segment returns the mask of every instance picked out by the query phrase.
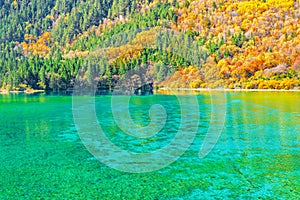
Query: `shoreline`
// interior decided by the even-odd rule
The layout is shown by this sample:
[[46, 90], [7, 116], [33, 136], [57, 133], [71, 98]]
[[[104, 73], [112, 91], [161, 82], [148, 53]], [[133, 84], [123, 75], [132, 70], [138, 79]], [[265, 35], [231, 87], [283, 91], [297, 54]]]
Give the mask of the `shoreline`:
[[[165, 87], [156, 89], [154, 90], [158, 91], [197, 91], [201, 92], [201, 91], [205, 92], [212, 91], [234, 92], [300, 92], [300, 89], [293, 89], [289, 90], [281, 89], [228, 89], [218, 88], [214, 89], [208, 88], [170, 88]], [[15, 90], [10, 91], [6, 90], [0, 90], [0, 94], [2, 95], [7, 94], [31, 94], [42, 93], [46, 92], [45, 90], [41, 90], [27, 89], [28, 90], [20, 91], [13, 91]]]
[[168, 88], [162, 87], [164, 88], [159, 88], [158, 91], [160, 90], [165, 91], [199, 91], [199, 92], [204, 91], [217, 91], [234, 92], [300, 92], [300, 89], [293, 89], [289, 90], [281, 89], [228, 89], [218, 88], [214, 89], [208, 88], [173, 88]]
[[21, 91], [11, 90], [13, 91], [4, 90], [0, 90], [0, 94], [22, 94], [20, 93], [28, 94], [43, 93], [45, 92], [45, 90], [41, 90], [27, 89], [28, 90]]

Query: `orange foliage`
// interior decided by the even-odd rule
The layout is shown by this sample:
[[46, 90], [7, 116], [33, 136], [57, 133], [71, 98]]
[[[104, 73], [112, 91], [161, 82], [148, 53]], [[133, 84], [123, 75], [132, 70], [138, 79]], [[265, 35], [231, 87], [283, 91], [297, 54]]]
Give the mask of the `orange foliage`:
[[200, 88], [203, 83], [204, 83], [203, 78], [200, 72], [199, 68], [198, 68], [191, 66], [187, 68], [181, 68], [172, 75], [166, 78], [160, 85], [165, 87], [172, 88]]
[[[217, 57], [215, 53], [210, 55], [217, 61], [216, 65], [204, 64], [204, 68], [212, 67], [219, 71], [220, 76], [227, 81], [227, 87], [231, 87], [235, 84], [239, 85], [242, 81], [250, 78], [258, 71], [270, 68], [274, 68], [282, 64], [293, 67], [294, 70], [300, 71], [300, 27], [299, 8], [300, 2], [291, 0], [268, 0], [264, 1], [258, 0], [243, 1], [235, 0], [230, 1], [214, 0], [206, 0], [208, 1], [197, 0], [191, 1], [189, 5], [185, 6], [185, 0], [179, 0], [180, 7], [175, 9], [179, 16], [178, 23], [172, 26], [179, 31], [191, 31], [199, 33], [199, 38], [205, 38], [206, 42], [203, 46], [208, 46], [210, 41], [215, 41], [223, 37], [224, 43], [219, 49], [219, 55], [225, 55], [225, 52], [229, 52], [230, 56], [226, 58], [222, 57]], [[264, 83], [255, 84], [258, 88], [271, 87], [277, 88], [280, 87], [286, 88], [297, 87], [295, 81], [288, 82], [283, 80], [284, 84], [279, 84], [275, 81]], [[242, 35], [243, 42], [238, 45], [235, 44], [235, 36]], [[252, 87], [251, 84], [246, 87]]]
[[23, 53], [26, 55], [37, 55], [37, 54], [44, 57], [45, 56], [47, 55], [50, 49], [50, 43], [51, 41], [49, 32], [46, 32], [38, 38], [36, 36], [25, 34], [24, 39], [29, 43], [23, 42], [21, 44], [23, 48]]

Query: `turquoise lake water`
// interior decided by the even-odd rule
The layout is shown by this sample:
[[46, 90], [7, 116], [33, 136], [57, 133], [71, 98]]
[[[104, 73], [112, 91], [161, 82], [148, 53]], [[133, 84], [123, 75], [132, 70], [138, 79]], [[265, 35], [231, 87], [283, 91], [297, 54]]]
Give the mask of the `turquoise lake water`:
[[[214, 148], [203, 158], [199, 158], [199, 150], [211, 125], [212, 102], [211, 95], [205, 92], [187, 94], [196, 96], [199, 105], [190, 105], [191, 112], [198, 106], [200, 115], [199, 119], [189, 118], [192, 122], [198, 122], [196, 135], [193, 141], [181, 157], [169, 165], [158, 170], [145, 173], [128, 173], [113, 169], [99, 161], [89, 152], [78, 135], [73, 116], [72, 107], [72, 96], [47, 95], [43, 94], [37, 95], [0, 95], [0, 199], [300, 199], [300, 92], [229, 92], [225, 94], [226, 104], [225, 103], [226, 114], [224, 128]], [[111, 108], [111, 96], [95, 96], [95, 106], [98, 122], [107, 138], [122, 149], [138, 153], [154, 152], [170, 143], [180, 128], [183, 114], [177, 96], [173, 94], [157, 94], [152, 96], [136, 96], [131, 98], [129, 106], [130, 114], [134, 122], [141, 126], [149, 126], [149, 110], [153, 104], [159, 104], [163, 107], [166, 114], [166, 123], [159, 133], [147, 138], [136, 138], [123, 132], [117, 125], [114, 119]], [[224, 109], [215, 111], [223, 113]], [[122, 102], [122, 95], [118, 99]]]

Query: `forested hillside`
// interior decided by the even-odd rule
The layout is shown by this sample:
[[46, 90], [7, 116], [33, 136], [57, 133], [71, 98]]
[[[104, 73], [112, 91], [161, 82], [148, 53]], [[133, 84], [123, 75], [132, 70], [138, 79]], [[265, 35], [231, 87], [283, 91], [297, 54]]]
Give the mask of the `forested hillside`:
[[5, 0], [0, 2], [0, 88], [8, 90], [23, 90], [27, 88], [55, 90], [59, 89], [65, 90], [73, 87], [74, 82], [79, 73], [82, 77], [81, 81], [88, 84], [96, 81], [105, 88], [111, 88], [118, 79], [131, 69], [143, 68], [153, 77], [153, 81], [160, 87], [211, 88], [219, 87], [232, 88], [261, 89], [298, 89], [300, 85], [300, 14], [299, 0], [257, 0], [243, 1], [209, 0], [205, 1], [199, 0], [156, 0], [152, 1], [108, 0]]

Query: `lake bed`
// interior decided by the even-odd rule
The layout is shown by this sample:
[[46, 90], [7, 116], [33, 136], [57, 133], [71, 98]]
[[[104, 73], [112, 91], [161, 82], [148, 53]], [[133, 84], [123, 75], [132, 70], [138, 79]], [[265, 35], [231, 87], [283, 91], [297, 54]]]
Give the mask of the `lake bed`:
[[1, 165], [0, 180], [0, 199], [72, 198], [105, 199], [229, 199], [237, 198], [246, 199], [269, 198], [274, 199], [300, 199], [300, 157], [300, 93], [294, 92], [225, 92], [225, 110], [219, 111], [226, 113], [223, 129], [214, 148], [203, 158], [199, 158], [199, 150], [211, 125], [212, 102], [214, 95], [209, 92], [194, 92], [190, 93], [170, 92], [164, 92], [149, 96], [133, 96], [130, 100], [129, 110], [133, 121], [140, 126], [147, 126], [149, 122], [149, 111], [152, 105], [159, 104], [165, 109], [167, 116], [165, 125], [155, 136], [147, 138], [136, 138], [123, 132], [116, 124], [112, 111], [111, 96], [95, 96], [95, 108], [99, 126], [110, 140], [122, 149], [138, 153], [150, 153], [168, 145], [176, 135], [180, 127], [182, 115], [178, 95], [196, 95], [200, 115], [197, 126], [198, 130], [194, 140], [181, 157], [171, 164], [158, 170], [146, 173], [128, 173], [113, 169], [95, 159], [86, 148], [78, 135], [77, 128], [73, 117], [72, 96], [49, 95], [41, 94], [34, 95], [18, 94], [0, 95], [0, 161]]

